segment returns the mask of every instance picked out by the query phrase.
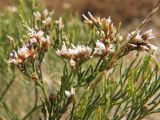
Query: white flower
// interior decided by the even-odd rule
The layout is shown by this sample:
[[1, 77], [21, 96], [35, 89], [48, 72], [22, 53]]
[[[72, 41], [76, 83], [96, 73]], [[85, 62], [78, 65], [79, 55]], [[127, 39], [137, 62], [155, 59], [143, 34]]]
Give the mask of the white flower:
[[133, 38], [137, 41], [141, 41], [142, 39], [142, 35], [140, 35], [139, 33]]
[[96, 45], [96, 47], [103, 49], [105, 49], [105, 47], [104, 43], [99, 41], [100, 40], [97, 40]]
[[151, 40], [149, 39], [154, 39], [155, 37], [153, 33], [152, 34], [152, 29], [149, 30], [142, 34], [142, 36], [145, 38], [143, 39]]
[[107, 22], [109, 25], [112, 21], [111, 22], [111, 17], [109, 16], [107, 20]]
[[100, 40], [97, 40], [95, 49], [94, 50], [93, 56], [94, 55], [95, 56], [99, 56], [103, 57], [107, 55], [109, 53], [111, 53], [115, 51], [115, 46], [113, 44], [109, 44], [105, 45], [104, 43], [99, 41]]
[[98, 39], [96, 43], [96, 49], [95, 47], [94, 54], [97, 55], [103, 55], [106, 50], [106, 48], [103, 42], [100, 42]]
[[129, 44], [129, 47], [133, 48], [137, 48], [139, 46], [134, 44]]
[[39, 31], [35, 34], [35, 38], [36, 37], [39, 39], [41, 39], [42, 36], [43, 38], [44, 32], [41, 30]]
[[141, 34], [140, 35], [140, 30], [136, 31], [134, 31], [130, 34], [129, 34], [127, 39], [130, 40], [131, 38], [130, 44], [129, 42], [128, 47], [133, 49], [137, 48], [135, 49], [140, 50], [146, 52], [150, 50], [150, 49], [155, 50], [157, 49], [157, 47], [151, 44], [146, 40], [149, 40], [155, 38], [155, 36], [153, 34], [151, 29], [147, 31]]
[[135, 31], [131, 32], [129, 35], [128, 33], [127, 40], [133, 39], [132, 40], [132, 42], [141, 42], [142, 40], [142, 34], [141, 36], [140, 31]]
[[70, 61], [70, 65], [74, 68], [76, 67], [76, 62], [75, 61], [71, 59]]
[[17, 59], [11, 59], [10, 58], [9, 63], [16, 65], [20, 64], [19, 63]]
[[149, 44], [147, 45], [151, 48], [149, 49], [156, 50], [159, 48], [151, 44]]
[[44, 25], [51, 25], [52, 20], [51, 17], [46, 17], [48, 18], [44, 18], [46, 19], [42, 21]]
[[150, 49], [146, 46], [142, 45], [140, 45], [140, 48], [144, 51], [146, 51]]
[[71, 91], [69, 91], [65, 90], [65, 93], [68, 98], [70, 98], [70, 97], [75, 95], [75, 89], [73, 88], [71, 88]]
[[44, 17], [47, 17], [49, 14], [48, 9], [44, 9], [43, 14]]
[[120, 35], [119, 38], [120, 42], [121, 41], [123, 40], [123, 36]]
[[33, 15], [35, 16], [35, 20], [39, 21], [40, 20], [42, 19], [42, 16], [40, 12], [38, 11], [36, 12], [34, 12]]
[[70, 58], [70, 54], [66, 45], [64, 41], [61, 49], [60, 51], [59, 48], [56, 52], [57, 55], [61, 57], [68, 58]]

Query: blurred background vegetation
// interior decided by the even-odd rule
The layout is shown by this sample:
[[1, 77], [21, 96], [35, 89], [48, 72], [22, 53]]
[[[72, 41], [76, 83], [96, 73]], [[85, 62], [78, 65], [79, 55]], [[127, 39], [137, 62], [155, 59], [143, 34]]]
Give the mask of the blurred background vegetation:
[[[122, 23], [122, 34], [126, 35], [130, 31], [135, 29], [137, 24], [139, 24], [152, 9], [156, 2], [156, 0], [38, 0], [38, 7], [43, 8], [47, 7], [49, 10], [53, 10], [55, 14], [56, 18], [63, 16], [65, 24], [68, 27], [67, 32], [74, 33], [68, 28], [76, 28], [77, 31], [84, 27], [82, 23], [82, 19], [81, 14], [85, 14], [89, 11], [94, 15], [98, 16], [105, 17], [111, 16], [115, 24]], [[2, 101], [3, 105], [0, 103], [0, 120], [7, 120], [9, 116], [4, 116], [5, 112], [3, 106], [6, 102], [7, 105], [6, 108], [13, 110], [17, 115], [21, 117], [25, 115], [26, 111], [29, 111], [33, 105], [34, 91], [33, 87], [34, 83], [24, 80], [23, 76], [17, 71], [15, 71], [16, 77], [14, 75], [8, 63], [8, 56], [11, 49], [9, 46], [9, 41], [7, 35], [14, 36], [12, 37], [21, 36], [23, 32], [17, 30], [21, 27], [16, 25], [20, 24], [19, 23], [18, 10], [17, 4], [18, 6], [18, 0], [0, 0], [0, 11], [1, 9], [0, 16], [0, 95], [2, 95], [5, 89], [8, 84], [12, 84], [6, 95]], [[61, 70], [59, 64], [59, 60], [55, 55], [55, 54], [49, 51], [47, 56], [44, 62], [44, 79], [46, 83], [49, 87], [48, 88], [50, 92], [54, 91], [59, 83], [57, 80], [60, 76]], [[155, 44], [159, 47], [160, 43], [159, 41], [160, 35], [160, 12], [159, 12], [153, 16], [151, 21], [147, 24], [145, 29], [151, 28], [155, 34], [156, 38]], [[160, 116], [159, 113], [155, 115], [149, 116], [145, 119], [152, 120], [159, 120]], [[88, 37], [84, 32], [85, 31], [80, 31], [80, 33], [76, 39], [80, 39], [79, 37], [83, 36], [84, 39]], [[160, 52], [157, 49], [156, 56], [160, 61], [158, 53]], [[27, 4], [27, 0], [26, 1], [26, 9], [30, 7]], [[126, 57], [130, 59], [131, 55], [129, 55]], [[34, 117], [29, 119], [35, 119]], [[27, 102], [30, 101], [30, 103]]]

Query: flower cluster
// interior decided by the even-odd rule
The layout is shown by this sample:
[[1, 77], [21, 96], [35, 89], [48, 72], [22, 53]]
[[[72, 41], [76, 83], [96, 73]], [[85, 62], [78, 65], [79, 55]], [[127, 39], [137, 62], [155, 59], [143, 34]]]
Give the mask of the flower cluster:
[[92, 54], [92, 49], [89, 47], [83, 46], [83, 45], [81, 46], [79, 45], [75, 47], [76, 46], [72, 45], [72, 48], [67, 48], [66, 44], [65, 43], [64, 41], [61, 49], [62, 50], [58, 49], [56, 52], [57, 55], [63, 58], [70, 60], [70, 65], [75, 68], [77, 65], [77, 63], [80, 63], [90, 58], [90, 56], [99, 57], [104, 58], [109, 54], [114, 52], [115, 50], [115, 48], [113, 44], [105, 44], [102, 42], [98, 40], [97, 39], [96, 46], [94, 49], [93, 53]]
[[72, 67], [75, 67], [77, 63], [78, 63], [82, 62], [86, 60], [90, 57], [91, 51], [92, 51], [90, 47], [82, 46], [84, 45], [80, 46], [81, 45], [76, 46], [72, 45], [72, 48], [67, 48], [66, 44], [63, 42], [63, 44], [61, 50], [58, 49], [56, 52], [57, 55], [63, 58], [71, 60], [70, 61], [70, 63]]
[[46, 51], [47, 50], [49, 45], [50, 39], [48, 35], [46, 35], [46, 38], [43, 31], [41, 30], [37, 31], [37, 32], [32, 29], [30, 29], [29, 32], [29, 45], [32, 45], [30, 46], [38, 44], [42, 49], [42, 50]]
[[152, 30], [149, 30], [143, 33], [140, 32], [140, 30], [136, 31], [134, 31], [129, 34], [128, 35], [127, 39], [131, 41], [129, 42], [127, 47], [128, 47], [129, 50], [134, 50], [143, 51], [148, 53], [149, 50], [156, 50], [157, 48], [157, 47], [151, 44], [148, 40], [150, 40], [154, 38], [155, 38], [155, 37], [152, 32]]
[[[76, 48], [73, 44], [72, 47], [73, 48], [67, 48], [66, 44], [64, 42], [60, 51], [59, 48], [56, 52], [57, 55], [63, 58], [70, 60], [70, 65], [75, 68], [76, 66], [81, 65], [78, 63], [83, 63], [81, 62], [90, 58], [90, 56], [97, 57], [104, 59], [108, 57], [114, 53], [116, 48], [120, 47], [119, 46], [120, 41], [123, 39], [118, 30], [113, 24], [110, 17], [106, 19], [104, 18], [102, 19], [98, 17], [93, 17], [91, 13], [87, 13], [89, 14], [89, 18], [84, 15], [83, 16], [85, 20], [85, 22], [93, 27], [98, 27], [97, 32], [100, 37], [99, 40], [97, 40], [94, 48], [86, 47], [82, 45], [83, 46], [78, 45]], [[125, 54], [132, 50], [143, 51], [149, 53], [147, 52], [151, 49], [154, 50], [158, 48], [147, 41], [154, 38], [155, 38], [152, 32], [152, 30], [149, 30], [143, 33], [140, 32], [140, 29], [139, 31], [135, 31], [130, 34], [129, 34], [127, 38], [129, 42], [128, 41], [127, 48], [121, 53]], [[64, 27], [64, 25], [61, 18], [57, 21], [58, 26], [59, 24], [60, 26], [59, 30], [60, 29]]]
[[93, 17], [91, 13], [89, 12], [88, 11], [89, 18], [84, 15], [83, 16], [85, 20], [83, 21], [86, 23], [92, 26], [92, 27], [94, 26], [98, 28], [97, 31], [97, 35], [100, 37], [99, 40], [97, 40], [95, 49], [94, 50], [93, 56], [98, 57], [102, 57], [102, 58], [106, 57], [109, 53], [113, 53], [115, 50], [117, 41], [122, 40], [122, 36], [116, 31], [118, 31], [116, 27], [114, 25], [111, 19], [111, 17], [105, 18]]
[[34, 12], [34, 16], [36, 21], [38, 22], [42, 22], [42, 25], [43, 23], [46, 27], [50, 28], [51, 26], [52, 19], [51, 16], [53, 13], [54, 12], [48, 12], [48, 10], [46, 9], [41, 13], [38, 11]]
[[25, 45], [17, 50], [19, 51], [17, 53], [14, 49], [10, 54], [10, 58], [9, 62], [13, 64], [17, 65], [23, 62], [27, 59], [29, 58], [33, 58], [34, 60], [35, 56], [35, 53], [34, 49], [31, 49], [29, 48]]
[[[100, 35], [100, 39], [98, 40], [97, 40], [95, 48], [86, 47], [82, 45], [83, 46], [78, 45], [76, 48], [73, 44], [72, 47], [73, 48], [67, 48], [66, 44], [64, 42], [60, 51], [59, 48], [56, 52], [57, 55], [63, 58], [70, 60], [70, 65], [75, 68], [77, 66], [81, 63], [89, 58], [93, 55], [95, 57], [97, 57], [106, 58], [108, 54], [113, 53], [115, 50], [115, 45], [114, 41], [115, 37], [114, 36], [116, 31], [114, 26], [113, 25], [112, 21], [111, 23], [111, 18], [105, 19], [106, 18], [101, 19], [98, 17], [96, 18], [91, 15], [91, 13], [88, 13], [90, 17], [90, 19], [88, 18], [84, 15], [82, 16], [85, 18], [85, 22], [92, 26], [96, 26], [97, 27], [102, 28], [102, 30], [96, 32]], [[64, 25], [61, 18], [56, 22], [60, 30], [63, 29]], [[93, 49], [93, 53], [92, 51]]]
[[11, 53], [10, 54], [9, 64], [10, 63], [17, 65], [22, 63], [28, 59], [31, 58], [31, 59], [35, 59], [36, 55], [36, 53], [37, 49], [41, 50], [37, 52], [43, 52], [47, 51], [49, 43], [49, 38], [48, 34], [46, 38], [44, 35], [44, 32], [43, 31], [39, 31], [37, 32], [31, 29], [29, 29], [29, 39], [27, 43], [17, 50], [17, 52], [14, 50], [13, 49]]
[[89, 11], [88, 13], [90, 18], [87, 18], [84, 14], [83, 16], [85, 20], [83, 21], [86, 23], [92, 26], [92, 27], [95, 26], [98, 28], [102, 29], [99, 31], [98, 32], [100, 36], [100, 41], [104, 41], [102, 42], [106, 41], [115, 42], [117, 40], [117, 36], [120, 41], [122, 38], [121, 36], [117, 34], [117, 30], [112, 21], [111, 22], [111, 18], [109, 16], [106, 20], [106, 18], [102, 18], [102, 19], [98, 17], [93, 17], [91, 13]]

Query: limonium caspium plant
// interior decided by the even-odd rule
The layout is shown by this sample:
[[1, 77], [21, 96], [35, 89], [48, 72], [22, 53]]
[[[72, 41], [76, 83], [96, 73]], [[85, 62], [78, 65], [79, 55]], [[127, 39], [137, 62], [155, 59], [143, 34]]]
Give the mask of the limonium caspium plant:
[[[89, 31], [87, 36], [91, 36], [91, 39], [86, 40], [83, 44], [77, 40], [71, 40], [71, 37], [65, 29], [65, 25], [62, 19], [54, 20], [53, 16], [53, 12], [49, 12], [46, 8], [44, 11], [33, 10], [32, 13], [31, 24], [23, 19], [23, 10], [20, 11], [20, 16], [22, 24], [24, 28], [25, 34], [21, 41], [17, 44], [13, 45], [13, 49], [10, 53], [8, 62], [12, 67], [16, 67], [23, 75], [35, 83], [35, 103], [32, 110], [27, 113], [22, 119], [24, 120], [29, 118], [36, 110], [40, 110], [37, 119], [46, 120], [115, 120], [125, 119], [130, 120], [136, 119], [137, 120], [141, 119], [149, 115], [160, 111], [159, 105], [160, 103], [160, 76], [159, 65], [153, 53], [158, 48], [149, 41], [155, 38], [155, 37], [151, 29], [146, 31], [140, 30], [150, 18], [159, 8], [159, 1], [153, 10], [142, 23], [141, 25], [136, 28], [133, 32], [128, 33], [127, 37], [121, 35], [120, 30], [120, 25], [116, 25], [112, 22], [111, 17], [105, 18], [94, 17], [89, 11], [87, 15], [82, 15], [84, 19], [84, 23]], [[52, 54], [56, 54], [57, 59], [61, 60], [60, 63], [63, 70], [62, 75], [60, 78], [60, 84], [51, 94], [47, 90], [47, 86], [43, 79], [42, 66], [45, 56], [50, 48]], [[126, 60], [128, 54], [133, 54], [132, 60]], [[8, 36], [9, 40], [14, 42], [14, 38]], [[14, 119], [18, 119], [18, 116], [10, 115]], [[40, 91], [41, 97], [37, 96]], [[37, 102], [39, 98], [41, 102]]]

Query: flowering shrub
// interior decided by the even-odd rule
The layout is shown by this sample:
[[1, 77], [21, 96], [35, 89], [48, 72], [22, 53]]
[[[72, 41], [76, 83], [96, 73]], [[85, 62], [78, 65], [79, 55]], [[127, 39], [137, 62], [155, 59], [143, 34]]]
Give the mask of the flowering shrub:
[[[36, 10], [32, 11], [31, 23], [24, 19], [24, 14], [23, 9], [20, 9], [20, 15], [25, 37], [22, 36], [18, 44], [14, 44], [9, 56], [8, 64], [11, 64], [11, 67], [17, 68], [26, 78], [35, 83], [35, 102], [32, 110], [21, 118], [24, 120], [30, 117], [36, 110], [40, 109], [38, 116], [41, 120], [86, 120], [91, 119], [99, 120], [114, 119], [118, 120], [123, 118], [129, 120], [136, 119], [138, 120], [143, 118], [150, 114], [159, 112], [160, 108], [158, 106], [160, 102], [159, 98], [160, 94], [160, 84], [159, 80], [160, 76], [159, 65], [153, 54], [157, 47], [151, 44], [149, 40], [156, 38], [150, 29], [144, 33], [141, 29], [150, 18], [150, 17], [159, 7], [159, 2], [149, 15], [136, 30], [130, 33], [125, 37], [120, 34], [120, 26], [116, 26], [111, 20], [111, 17], [105, 18], [94, 17], [89, 11], [88, 13], [89, 17], [83, 14], [84, 21], [88, 26], [86, 26], [89, 31], [87, 36], [92, 36], [90, 40], [86, 40], [83, 44], [75, 40], [71, 41], [71, 37], [65, 30], [65, 25], [61, 17], [56, 22], [53, 17], [53, 13], [45, 9], [42, 13]], [[63, 72], [60, 81], [60, 85], [56, 87], [52, 93], [48, 92], [47, 85], [44, 80], [42, 67], [45, 56], [50, 49], [52, 54], [56, 54], [57, 59], [61, 60]], [[9, 110], [6, 104], [3, 105], [11, 119], [21, 119]], [[133, 54], [133, 60], [127, 61], [127, 54]], [[16, 38], [8, 36], [8, 39], [13, 42]], [[0, 102], [3, 98], [5, 93], [0, 98]], [[37, 95], [40, 93], [41, 97]]]

